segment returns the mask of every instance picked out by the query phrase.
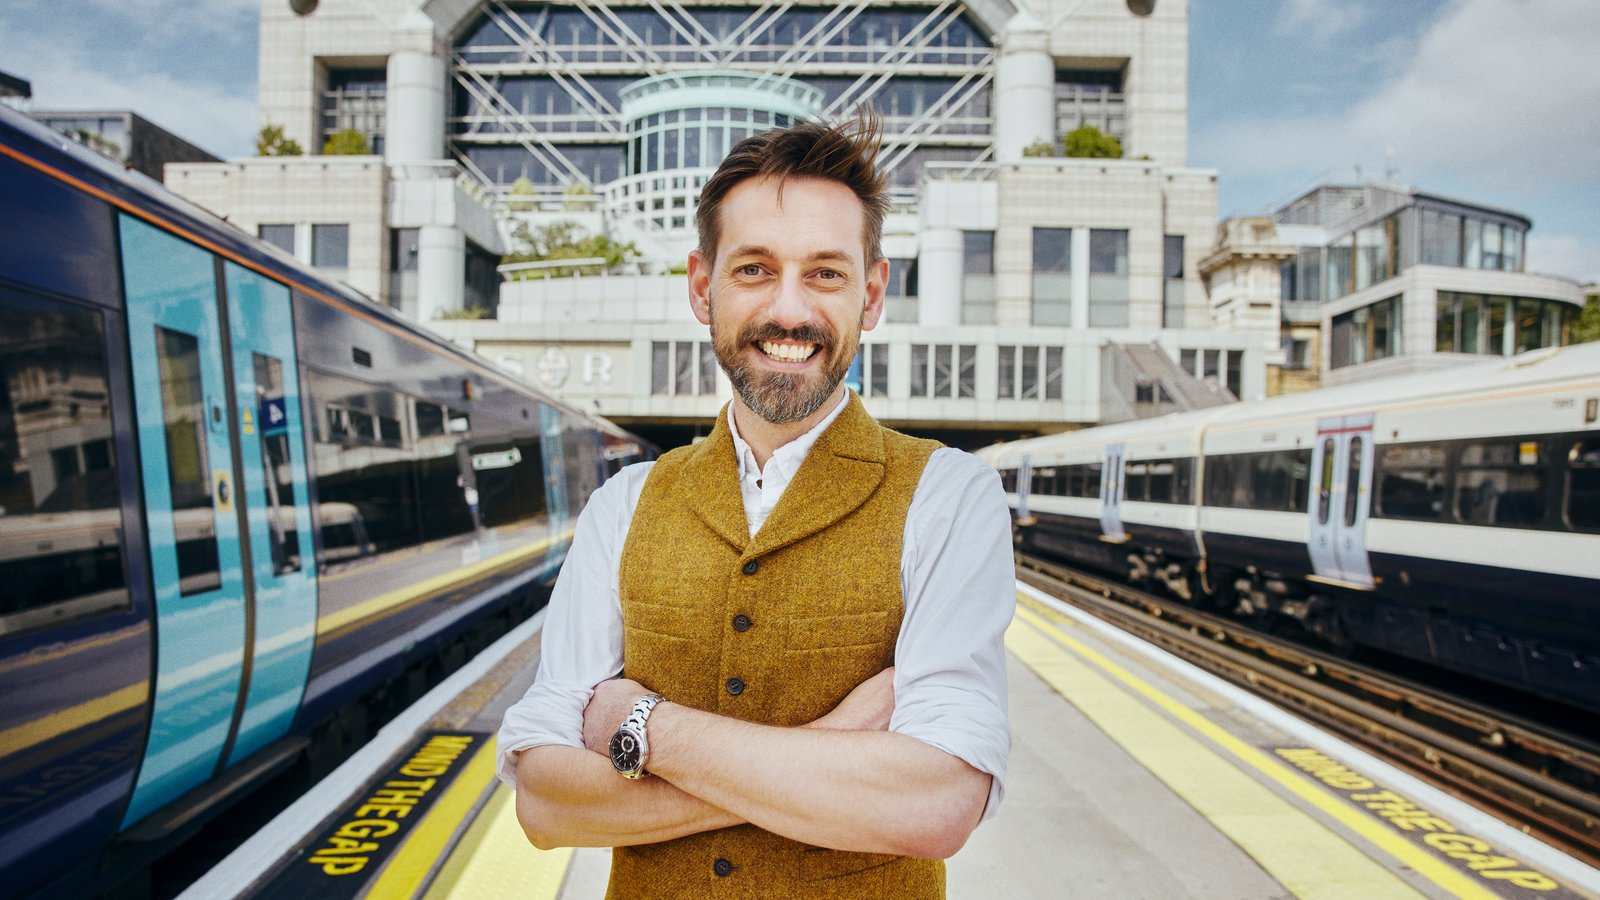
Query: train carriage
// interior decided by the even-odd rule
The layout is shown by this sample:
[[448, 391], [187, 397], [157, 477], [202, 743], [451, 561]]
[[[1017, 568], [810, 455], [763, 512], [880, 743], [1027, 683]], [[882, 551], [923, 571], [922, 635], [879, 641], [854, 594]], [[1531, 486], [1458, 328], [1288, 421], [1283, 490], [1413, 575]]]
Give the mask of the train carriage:
[[294, 763], [322, 769], [432, 672], [454, 665], [544, 600], [584, 501], [609, 474], [654, 452], [644, 441], [538, 392], [162, 189], [10, 110], [0, 109], [0, 595], [0, 871], [11, 895], [88, 896], [127, 880], [251, 788]]
[[[1020, 544], [1142, 580], [1160, 581], [1184, 598], [1258, 616], [1285, 615], [1337, 644], [1372, 646], [1600, 710], [1600, 363], [1600, 344], [1542, 350], [1429, 375], [1342, 387], [1001, 445], [982, 451], [1008, 485]], [[1156, 484], [1184, 513], [1158, 518], [1149, 500]], [[1173, 461], [1171, 484], [1151, 477], [1163, 461]], [[1185, 446], [1189, 458], [1180, 464], [1165, 448]], [[1193, 473], [1191, 489], [1177, 489], [1185, 471]]]

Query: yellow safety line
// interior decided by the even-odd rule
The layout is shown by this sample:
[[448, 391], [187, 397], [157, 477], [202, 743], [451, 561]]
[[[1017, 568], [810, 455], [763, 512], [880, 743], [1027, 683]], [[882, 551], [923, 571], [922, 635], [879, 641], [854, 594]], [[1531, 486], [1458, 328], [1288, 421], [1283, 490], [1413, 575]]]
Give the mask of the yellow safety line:
[[[1123, 690], [1060, 649], [1062, 645], [1199, 734], [1249, 768], [1254, 769], [1455, 896], [1475, 900], [1497, 900], [1498, 895], [1364, 815], [1302, 780], [1300, 775], [1165, 694], [1097, 652], [1060, 631], [1030, 609], [1035, 602], [1019, 592], [1018, 618], [1036, 630], [1013, 626], [1007, 632], [1007, 648], [1079, 708], [1120, 745], [1212, 821], [1299, 897], [1418, 896], [1406, 883], [1344, 841], [1330, 845], [1327, 829], [1214, 752], [1147, 706], [1129, 703]], [[1279, 806], [1279, 814], [1262, 816], [1261, 807]]]
[[426, 894], [424, 900], [552, 900], [558, 897], [574, 852], [571, 847], [542, 851], [529, 844], [516, 818], [514, 791], [502, 784], [495, 792]]
[[148, 695], [148, 684], [141, 682], [120, 689], [96, 699], [61, 710], [32, 721], [0, 731], [0, 757], [4, 757], [54, 738], [73, 730], [113, 717], [145, 702]]
[[378, 596], [318, 618], [316, 633], [320, 636], [376, 614], [382, 611], [427, 595], [456, 583], [463, 582], [492, 569], [504, 566], [546, 550], [554, 537], [570, 540], [573, 531], [569, 530], [563, 535], [550, 537], [521, 548], [514, 549], [477, 563], [458, 568], [407, 587]]
[[449, 841], [493, 777], [497, 759], [494, 740], [486, 740], [450, 786], [412, 831], [382, 870], [365, 896], [371, 900], [411, 900], [424, 885], [424, 879], [445, 850]]

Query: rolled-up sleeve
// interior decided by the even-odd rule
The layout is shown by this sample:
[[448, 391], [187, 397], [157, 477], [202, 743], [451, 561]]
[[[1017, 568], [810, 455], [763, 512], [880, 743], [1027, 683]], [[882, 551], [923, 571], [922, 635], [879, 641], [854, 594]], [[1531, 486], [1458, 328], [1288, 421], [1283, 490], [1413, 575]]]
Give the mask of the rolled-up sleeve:
[[1011, 736], [1008, 719], [1004, 634], [1013, 616], [1016, 598], [1009, 512], [997, 472], [970, 455], [950, 448], [935, 451], [923, 473], [908, 514], [902, 560], [902, 584], [906, 610], [896, 648], [895, 707], [889, 729], [920, 739], [993, 776], [984, 818], [994, 816], [1002, 797]]
[[583, 713], [595, 685], [618, 674], [622, 667], [622, 626], [617, 577], [621, 548], [650, 463], [627, 467], [593, 493], [579, 517], [573, 540], [553, 590], [541, 636], [540, 660], [534, 684], [505, 714], [496, 740], [499, 755], [498, 778], [514, 788], [517, 756], [520, 751], [537, 746], [560, 745], [582, 748]]

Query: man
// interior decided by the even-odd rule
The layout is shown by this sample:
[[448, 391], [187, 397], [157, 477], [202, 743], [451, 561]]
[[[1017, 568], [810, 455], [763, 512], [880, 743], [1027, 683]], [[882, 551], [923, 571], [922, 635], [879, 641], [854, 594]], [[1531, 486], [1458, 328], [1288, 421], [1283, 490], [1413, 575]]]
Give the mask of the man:
[[736, 391], [707, 440], [625, 470], [590, 497], [552, 597], [536, 684], [504, 717], [500, 777], [516, 787], [518, 818], [534, 845], [614, 846], [609, 897], [943, 897], [943, 862], [998, 805], [1010, 738], [1006, 720], [1003, 634], [1015, 602], [1008, 514], [996, 473], [966, 454], [884, 430], [842, 383], [860, 339], [881, 316], [888, 268], [879, 246], [887, 203], [874, 126], [861, 122], [852, 130], [807, 123], [741, 141], [703, 189], [697, 217], [701, 243], [688, 259], [691, 303]]

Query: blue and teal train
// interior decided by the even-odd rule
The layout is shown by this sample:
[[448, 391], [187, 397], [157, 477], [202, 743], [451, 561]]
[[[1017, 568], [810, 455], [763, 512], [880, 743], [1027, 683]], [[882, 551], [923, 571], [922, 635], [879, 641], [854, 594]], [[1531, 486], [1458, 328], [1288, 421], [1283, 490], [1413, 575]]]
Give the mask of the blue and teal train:
[[460, 661], [543, 602], [584, 501], [610, 473], [654, 451], [623, 430], [541, 394], [161, 188], [10, 110], [0, 108], [0, 883], [6, 896], [91, 896], [125, 881], [243, 795], [291, 766], [323, 766], [420, 681]]

